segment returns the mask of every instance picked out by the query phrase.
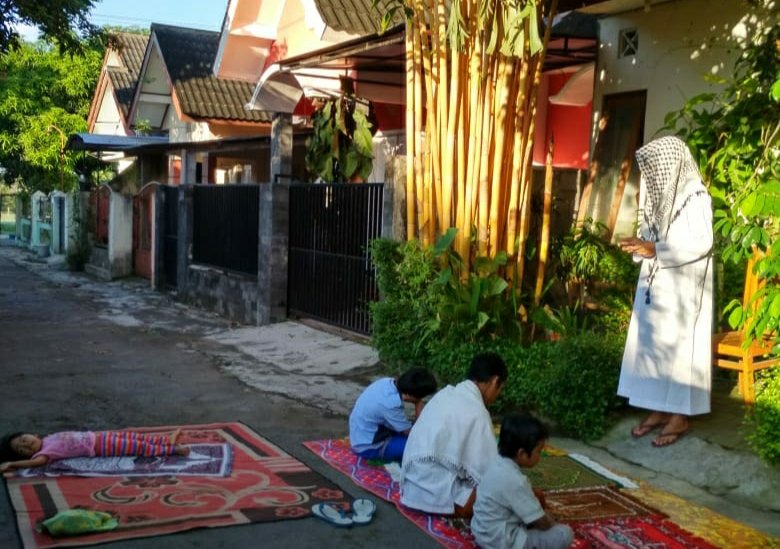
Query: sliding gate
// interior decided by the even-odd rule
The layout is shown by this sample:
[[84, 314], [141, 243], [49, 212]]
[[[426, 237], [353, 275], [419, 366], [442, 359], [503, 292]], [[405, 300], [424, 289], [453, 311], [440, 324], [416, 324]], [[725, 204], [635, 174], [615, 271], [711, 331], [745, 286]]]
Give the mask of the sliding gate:
[[383, 183], [362, 184], [292, 184], [290, 188], [288, 310], [291, 316], [307, 317], [363, 334], [370, 334], [369, 303], [379, 298], [369, 251], [370, 243], [381, 235]]

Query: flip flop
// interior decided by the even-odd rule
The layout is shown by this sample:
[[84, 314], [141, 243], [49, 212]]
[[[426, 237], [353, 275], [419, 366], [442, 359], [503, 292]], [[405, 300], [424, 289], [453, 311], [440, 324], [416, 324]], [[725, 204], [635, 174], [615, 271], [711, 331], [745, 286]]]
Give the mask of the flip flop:
[[656, 423], [641, 423], [637, 425], [631, 429], [631, 436], [634, 438], [641, 438], [647, 435], [659, 427], [663, 426], [668, 422], [658, 422]]
[[352, 502], [352, 513], [353, 511], [352, 519], [353, 523], [359, 525], [364, 525], [370, 523], [376, 510], [376, 504], [371, 500], [363, 498], [359, 498]]
[[348, 528], [352, 526], [353, 520], [349, 517], [346, 514], [342, 508], [336, 504], [330, 503], [317, 503], [312, 508], [312, 513], [317, 517], [337, 527], [341, 527]]
[[[687, 428], [681, 431], [669, 432], [666, 433], [662, 431], [657, 438], [652, 441], [652, 446], [658, 448], [669, 446], [675, 443], [688, 432]], [[664, 442], [659, 442], [660, 438], [669, 439]]]

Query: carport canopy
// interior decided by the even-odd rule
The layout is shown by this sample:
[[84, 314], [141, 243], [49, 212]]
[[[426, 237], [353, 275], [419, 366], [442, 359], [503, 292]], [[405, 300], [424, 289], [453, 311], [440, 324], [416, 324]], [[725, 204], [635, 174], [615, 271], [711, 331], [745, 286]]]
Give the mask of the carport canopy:
[[[402, 23], [381, 34], [372, 34], [280, 61], [266, 68], [260, 77], [246, 109], [285, 113], [293, 113], [302, 97], [331, 97], [340, 94], [342, 78], [352, 78], [357, 96], [367, 100], [398, 104], [405, 104], [405, 27]], [[556, 16], [545, 60], [545, 71], [595, 62], [597, 50], [597, 25], [595, 16], [572, 11]]]

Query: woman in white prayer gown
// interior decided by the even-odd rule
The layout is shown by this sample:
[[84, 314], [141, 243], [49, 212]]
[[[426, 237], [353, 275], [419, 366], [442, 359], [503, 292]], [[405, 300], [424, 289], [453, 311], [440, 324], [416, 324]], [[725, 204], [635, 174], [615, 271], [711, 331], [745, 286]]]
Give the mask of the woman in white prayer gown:
[[642, 262], [619, 380], [618, 394], [628, 398], [631, 405], [652, 411], [641, 423], [632, 429], [633, 437], [642, 437], [662, 426], [661, 432], [653, 441], [653, 446], [660, 447], [675, 443], [689, 428], [688, 416], [710, 413], [712, 306], [712, 212], [711, 201], [695, 162], [686, 144], [678, 138], [669, 136], [657, 139], [640, 148], [635, 155], [641, 173], [640, 203], [644, 205], [638, 237], [625, 238], [620, 244], [622, 249], [633, 254], [635, 259]]

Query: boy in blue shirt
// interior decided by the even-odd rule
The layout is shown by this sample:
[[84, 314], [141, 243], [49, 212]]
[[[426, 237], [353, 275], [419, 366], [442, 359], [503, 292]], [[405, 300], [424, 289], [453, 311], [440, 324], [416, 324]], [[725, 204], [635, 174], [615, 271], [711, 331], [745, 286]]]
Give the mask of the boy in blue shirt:
[[403, 402], [409, 402], [415, 405], [415, 417], [418, 417], [423, 405], [423, 398], [435, 392], [438, 386], [433, 375], [426, 368], [412, 368], [397, 378], [382, 378], [369, 385], [356, 401], [349, 419], [351, 448], [355, 453], [366, 459], [401, 460], [412, 423], [405, 416]]

